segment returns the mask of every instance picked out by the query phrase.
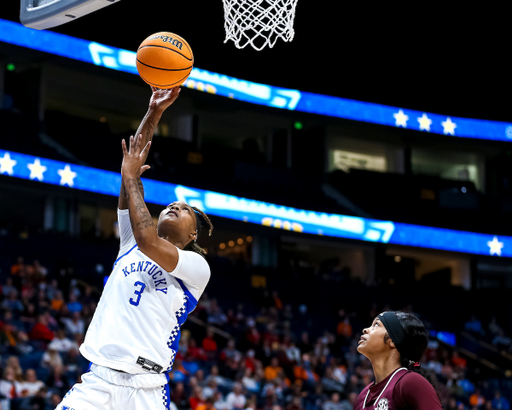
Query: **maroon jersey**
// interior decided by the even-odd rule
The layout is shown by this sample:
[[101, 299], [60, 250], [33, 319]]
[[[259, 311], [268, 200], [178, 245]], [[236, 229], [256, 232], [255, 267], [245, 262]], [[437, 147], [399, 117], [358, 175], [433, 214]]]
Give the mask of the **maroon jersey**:
[[436, 392], [430, 383], [422, 376], [405, 368], [401, 368], [396, 370], [383, 380], [377, 384], [373, 383], [365, 387], [358, 397], [354, 410], [361, 410], [365, 409], [372, 410], [441, 410], [442, 406]]

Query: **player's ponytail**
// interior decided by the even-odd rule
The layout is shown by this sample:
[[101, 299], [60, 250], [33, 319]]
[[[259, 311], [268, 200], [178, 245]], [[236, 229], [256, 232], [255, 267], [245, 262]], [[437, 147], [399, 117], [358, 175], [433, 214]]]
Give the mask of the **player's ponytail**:
[[[202, 220], [209, 226], [209, 236], [211, 236], [214, 228], [208, 216], [202, 211], [195, 207], [191, 207], [195, 211], [197, 226], [197, 237], [199, 237], [201, 233], [203, 225]], [[199, 254], [204, 257], [206, 257], [207, 251], [203, 248], [198, 245], [195, 241], [192, 241], [183, 249], [195, 252]]]
[[393, 312], [396, 316], [403, 330], [404, 338], [399, 350], [400, 356], [400, 362], [401, 366], [421, 375], [431, 384], [439, 397], [439, 393], [437, 389], [437, 381], [435, 376], [432, 371], [426, 369], [421, 367], [420, 361], [428, 345], [428, 334], [421, 320], [408, 313], [398, 312]]

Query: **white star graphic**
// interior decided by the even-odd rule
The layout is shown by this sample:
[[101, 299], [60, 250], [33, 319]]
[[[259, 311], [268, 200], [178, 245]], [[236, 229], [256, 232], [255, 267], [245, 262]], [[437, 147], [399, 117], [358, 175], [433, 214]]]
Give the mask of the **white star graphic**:
[[77, 173], [72, 171], [69, 165], [65, 165], [64, 169], [60, 169], [57, 171], [61, 178], [60, 183], [60, 185], [66, 185], [66, 184], [71, 187], [74, 185], [74, 179], [77, 175]]
[[426, 113], [423, 113], [422, 117], [418, 117], [417, 120], [419, 123], [419, 130], [422, 130], [430, 132], [430, 127], [432, 123], [432, 120], [429, 118], [428, 117]]
[[7, 151], [2, 159], [1, 157], [0, 160], [0, 174], [6, 173], [9, 175], [13, 175], [13, 167], [16, 165], [17, 161], [11, 159], [10, 155]]
[[447, 116], [447, 120], [442, 122], [441, 123], [443, 127], [443, 133], [446, 135], [450, 134], [453, 135], [455, 134], [455, 128], [457, 128], [457, 127], [456, 123], [452, 122], [452, 120], [448, 117]]
[[393, 116], [395, 119], [395, 125], [398, 126], [396, 127], [401, 126], [405, 128], [407, 127], [407, 122], [409, 118], [403, 111], [401, 108], [398, 112], [399, 113], [394, 113]]
[[494, 255], [501, 256], [501, 251], [504, 246], [504, 242], [499, 242], [498, 237], [494, 236], [492, 241], [488, 241], [487, 244], [489, 246], [490, 250], [490, 255]]
[[47, 167], [41, 164], [39, 159], [37, 157], [34, 162], [35, 163], [29, 164], [27, 164], [27, 166], [31, 172], [29, 177], [32, 181], [34, 179], [38, 179], [39, 181], [43, 181], [43, 174], [47, 169]]

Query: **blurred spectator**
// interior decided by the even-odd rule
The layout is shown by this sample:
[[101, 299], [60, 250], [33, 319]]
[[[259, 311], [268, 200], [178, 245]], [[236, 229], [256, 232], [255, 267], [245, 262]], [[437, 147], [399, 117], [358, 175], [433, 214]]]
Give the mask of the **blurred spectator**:
[[54, 292], [53, 297], [51, 300], [51, 310], [55, 312], [60, 312], [62, 309], [65, 303], [62, 291], [58, 290]]
[[300, 397], [293, 397], [291, 401], [285, 408], [285, 410], [303, 410], [303, 406], [301, 405], [301, 401]]
[[352, 393], [349, 393], [348, 398], [341, 401], [341, 409], [346, 410], [351, 410], [355, 407], [358, 395], [358, 394], [354, 392], [350, 392]]
[[269, 365], [265, 367], [264, 374], [265, 378], [267, 381], [271, 381], [277, 378], [282, 371], [282, 367], [279, 366], [279, 362], [278, 358], [274, 357], [271, 361]]
[[492, 409], [495, 410], [510, 410], [510, 404], [508, 400], [504, 397], [502, 396], [501, 391], [497, 390], [494, 395], [494, 397], [492, 401]]
[[242, 356], [241, 352], [236, 349], [235, 344], [235, 340], [233, 339], [229, 339], [231, 340], [228, 340], [226, 348], [225, 348], [221, 351], [220, 360], [225, 362], [228, 358], [236, 362], [240, 362], [242, 358]]
[[25, 380], [22, 382], [20, 384], [21, 395], [25, 397], [28, 396], [35, 396], [39, 391], [45, 387], [45, 383], [37, 379], [37, 375], [34, 369], [27, 369], [25, 372]]
[[504, 331], [500, 328], [492, 341], [492, 344], [496, 346], [498, 349], [502, 349], [504, 350], [508, 349], [511, 345], [512, 343], [512, 339], [505, 335]]
[[19, 256], [21, 257], [18, 257], [16, 263], [11, 266], [11, 275], [13, 279], [13, 285], [19, 290], [21, 290], [22, 282], [22, 278], [26, 277], [25, 276], [25, 265], [23, 257]]
[[245, 370], [244, 375], [242, 379], [242, 383], [246, 390], [253, 393], [257, 393], [259, 391], [260, 387], [260, 383], [255, 376], [254, 377], [253, 370], [250, 368], [245, 368]]
[[301, 353], [300, 349], [296, 346], [294, 341], [292, 340], [286, 348], [286, 355], [289, 361], [293, 363], [294, 364], [300, 363]]
[[341, 402], [339, 393], [332, 393], [330, 401], [325, 402], [322, 407], [322, 410], [343, 410], [344, 405]]
[[248, 318], [247, 323], [247, 328], [245, 333], [245, 337], [248, 343], [251, 347], [255, 347], [260, 343], [261, 339], [261, 335], [259, 331], [257, 330], [255, 320], [251, 318]]
[[218, 348], [217, 343], [214, 336], [214, 332], [212, 328], [209, 327], [206, 332], [206, 336], [203, 338], [202, 343], [202, 347], [206, 355], [209, 360], [214, 360], [217, 356], [218, 352]]
[[242, 385], [239, 383], [235, 383], [233, 387], [233, 391], [228, 394], [226, 398], [226, 401], [228, 405], [228, 409], [232, 410], [239, 409], [244, 409], [246, 401], [246, 397], [242, 394]]
[[190, 407], [192, 410], [196, 410], [196, 409], [200, 404], [204, 404], [205, 403], [205, 399], [203, 395], [202, 388], [199, 386], [195, 386], [192, 391], [191, 395], [189, 399]]
[[37, 322], [31, 330], [28, 336], [30, 340], [40, 341], [49, 343], [53, 339], [54, 335], [52, 331], [48, 328], [48, 320], [45, 314], [39, 314], [37, 318]]
[[481, 322], [477, 319], [475, 315], [472, 315], [470, 319], [466, 322], [464, 326], [466, 331], [477, 335], [481, 335], [483, 331]]
[[486, 401], [484, 397], [481, 393], [480, 389], [477, 389], [469, 398], [469, 404], [474, 407], [480, 408], [484, 405]]
[[84, 334], [85, 332], [85, 325], [80, 312], [78, 311], [74, 311], [76, 312], [72, 313], [72, 317], [70, 318], [63, 317], [61, 320], [64, 324], [67, 332], [71, 334]]
[[1, 305], [1, 308], [10, 310], [14, 315], [15, 317], [19, 318], [24, 309], [24, 307], [22, 303], [18, 298], [18, 293], [15, 291], [11, 291], [6, 299], [4, 299]]
[[195, 338], [190, 338], [192, 339], [189, 339], [186, 356], [187, 361], [188, 360], [192, 360], [207, 361], [208, 359], [207, 355], [202, 347], [198, 347]]
[[48, 272], [47, 268], [41, 265], [39, 261], [40, 260], [34, 260], [33, 264], [34, 272], [35, 276], [39, 279], [38, 282], [39, 282], [44, 278], [47, 276]]
[[344, 391], [344, 385], [335, 379], [333, 375], [333, 371], [331, 367], [327, 367], [325, 371], [325, 373], [321, 380], [321, 383], [323, 388], [326, 393], [330, 393], [334, 392], [343, 393]]
[[212, 378], [208, 380], [208, 381], [202, 392], [205, 399], [212, 398], [218, 391], [216, 379]]
[[223, 312], [219, 305], [218, 306], [217, 301], [216, 299], [212, 299], [210, 303], [210, 312], [208, 316], [208, 323], [222, 328], [227, 322], [228, 321], [227, 317]]
[[279, 296], [278, 292], [277, 291], [273, 291], [272, 294], [272, 298], [274, 306], [274, 307], [280, 311], [284, 310], [283, 309], [283, 303]]
[[214, 401], [213, 397], [210, 397], [206, 399], [204, 403], [200, 403], [196, 408], [196, 410], [217, 410], [214, 405]]
[[206, 379], [206, 383], [207, 382], [211, 379], [215, 379], [217, 386], [222, 387], [230, 387], [232, 386], [232, 382], [219, 374], [219, 367], [215, 365], [211, 367], [210, 373]]
[[51, 301], [56, 298], [56, 294], [60, 291], [62, 296], [62, 292], [63, 291], [59, 290], [58, 282], [56, 279], [52, 279], [50, 283], [46, 286], [45, 291], [45, 295], [47, 299]]
[[24, 380], [23, 375], [23, 370], [20, 364], [19, 359], [17, 356], [9, 356], [6, 362], [6, 367], [10, 367], [14, 372], [14, 377], [17, 382], [21, 382]]
[[63, 396], [59, 394], [56, 392], [52, 392], [50, 398], [51, 408], [56, 408], [61, 401]]
[[46, 382], [47, 387], [53, 392], [57, 393], [61, 398], [69, 390], [71, 386], [67, 376], [65, 375], [63, 366], [56, 363], [52, 368], [49, 376]]
[[176, 406], [179, 410], [183, 410], [188, 409], [188, 399], [187, 395], [185, 391], [185, 387], [183, 382], [178, 382], [180, 383], [176, 383], [173, 389], [171, 389], [171, 400]]
[[49, 370], [57, 366], [63, 367], [63, 362], [62, 357], [58, 351], [50, 343], [48, 346], [48, 348], [44, 353], [41, 360], [41, 367], [42, 367]]
[[7, 298], [13, 291], [17, 296], [19, 292], [17, 288], [13, 286], [13, 281], [11, 277], [7, 277], [6, 279], [6, 283], [3, 285], [1, 285], [1, 293], [4, 298]]
[[3, 396], [10, 399], [20, 397], [21, 389], [20, 381], [19, 383], [15, 378], [15, 372], [13, 368], [9, 366], [6, 366], [3, 371], [2, 378], [0, 381], [0, 397]]
[[347, 344], [350, 339], [352, 338], [353, 332], [352, 325], [351, 325], [349, 317], [345, 315], [342, 320], [338, 323], [337, 330], [337, 335], [340, 341], [343, 345]]
[[227, 410], [229, 409], [229, 405], [225, 399], [224, 399], [222, 394], [221, 392], [217, 392], [214, 396], [213, 398], [214, 400], [214, 406], [216, 410]]
[[[69, 300], [67, 304], [67, 309], [68, 307], [69, 312], [74, 313], [78, 312], [82, 312], [83, 308], [81, 303], [78, 300], [76, 293], [72, 292], [71, 292], [69, 296]], [[82, 332], [77, 332], [80, 333], [84, 333]]]
[[489, 331], [491, 335], [491, 336], [495, 336], [499, 334], [499, 333], [503, 331], [502, 327], [498, 324], [497, 319], [495, 316], [493, 316], [488, 326]]
[[467, 367], [467, 360], [460, 356], [458, 351], [456, 350], [454, 350], [452, 354], [452, 363], [454, 366], [465, 370]]
[[48, 347], [48, 349], [52, 349], [58, 352], [63, 353], [67, 353], [71, 349], [78, 351], [78, 346], [76, 341], [72, 340], [67, 337], [63, 328], [59, 328], [55, 333], [54, 339], [51, 342]]

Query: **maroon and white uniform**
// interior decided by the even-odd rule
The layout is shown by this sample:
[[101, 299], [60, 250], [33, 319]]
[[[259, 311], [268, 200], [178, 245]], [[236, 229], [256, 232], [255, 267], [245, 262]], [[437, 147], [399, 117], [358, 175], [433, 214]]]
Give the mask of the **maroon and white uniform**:
[[377, 384], [373, 383], [365, 387], [359, 395], [354, 410], [361, 410], [365, 409], [372, 410], [441, 410], [442, 406], [435, 390], [431, 384], [422, 376], [405, 368], [399, 368], [391, 373], [389, 376]]

